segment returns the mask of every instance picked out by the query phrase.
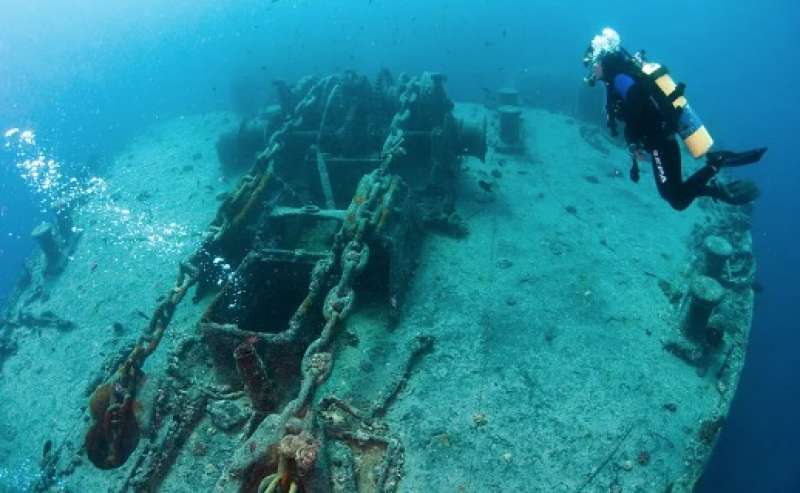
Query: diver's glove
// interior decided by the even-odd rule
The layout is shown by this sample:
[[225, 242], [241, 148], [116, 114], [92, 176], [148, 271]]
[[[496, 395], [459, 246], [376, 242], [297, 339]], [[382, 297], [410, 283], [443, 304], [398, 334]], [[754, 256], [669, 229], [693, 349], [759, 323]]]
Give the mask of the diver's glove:
[[612, 137], [617, 137], [619, 134], [617, 127], [616, 120], [611, 112], [606, 112], [606, 125], [609, 130]]
[[634, 183], [638, 183], [638, 182], [640, 178], [640, 173], [638, 165], [634, 157], [629, 173], [630, 178]]
[[629, 144], [629, 150], [631, 158], [631, 167], [629, 173], [630, 178], [634, 183], [638, 183], [640, 176], [640, 172], [638, 164], [638, 159], [639, 149], [636, 144]]

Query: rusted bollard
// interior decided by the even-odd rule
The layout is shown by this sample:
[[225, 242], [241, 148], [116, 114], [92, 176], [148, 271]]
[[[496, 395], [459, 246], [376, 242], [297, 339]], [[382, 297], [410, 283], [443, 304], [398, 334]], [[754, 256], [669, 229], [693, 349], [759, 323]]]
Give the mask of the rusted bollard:
[[723, 272], [726, 263], [733, 253], [733, 248], [728, 240], [719, 236], [711, 235], [706, 238], [703, 244], [703, 248], [705, 253], [705, 271], [706, 275], [719, 280]]
[[684, 324], [684, 330], [688, 338], [693, 340], [705, 342], [708, 338], [707, 332], [709, 319], [714, 308], [719, 304], [723, 297], [725, 292], [724, 288], [714, 279], [707, 276], [698, 276], [692, 284], [689, 297], [689, 303]]
[[233, 354], [237, 368], [243, 380], [245, 389], [252, 402], [254, 409], [261, 411], [268, 411], [272, 407], [273, 401], [272, 397], [270, 393], [271, 387], [264, 362], [257, 353], [254, 345], [250, 341], [245, 341], [238, 345], [235, 349]]
[[501, 106], [519, 106], [519, 93], [516, 89], [510, 88], [503, 88], [498, 91], [497, 96], [498, 104]]
[[52, 224], [43, 222], [32, 231], [31, 235], [37, 242], [44, 253], [46, 258], [45, 273], [49, 275], [53, 275], [57, 274], [63, 270], [64, 264], [64, 257], [61, 250], [60, 241]]
[[500, 144], [500, 150], [506, 152], [519, 152], [523, 149], [522, 136], [522, 120], [521, 116], [522, 112], [520, 108], [506, 105], [499, 108], [498, 113], [500, 126], [499, 130]]

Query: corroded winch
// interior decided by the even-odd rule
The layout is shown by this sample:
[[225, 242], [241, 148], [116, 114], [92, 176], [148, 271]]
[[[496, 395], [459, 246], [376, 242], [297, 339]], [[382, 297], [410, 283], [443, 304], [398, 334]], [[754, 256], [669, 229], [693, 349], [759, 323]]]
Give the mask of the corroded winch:
[[[216, 484], [217, 491], [340, 491], [329, 470], [317, 463], [318, 454], [356, 459], [366, 451], [357, 438], [368, 423], [376, 445], [368, 453], [384, 465], [373, 479], [350, 478], [360, 491], [393, 491], [402, 475], [402, 444], [387, 431], [374, 432], [378, 417], [397, 388], [382, 393], [384, 401], [371, 410], [356, 410], [331, 394], [325, 400], [313, 399], [314, 392], [327, 378], [336, 355], [330, 348], [344, 319], [364, 305], [382, 311], [389, 321], [401, 317], [404, 292], [412, 274], [424, 227], [460, 222], [453, 209], [460, 155], [470, 154], [483, 159], [486, 151], [485, 122], [456, 120], [440, 74], [394, 78], [384, 70], [373, 83], [355, 73], [300, 80], [294, 87], [278, 82], [279, 103], [255, 119], [244, 120], [236, 133], [222, 136], [218, 147], [223, 164], [230, 169], [250, 155], [255, 162], [232, 193], [226, 196], [199, 249], [181, 265], [176, 286], [162, 299], [142, 337], [115, 372], [93, 392], [92, 422], [85, 440], [93, 462], [100, 468], [117, 468], [131, 463], [123, 489], [156, 489], [204, 411], [231, 399], [250, 412], [244, 442], [235, 452]], [[202, 338], [185, 340], [173, 354], [158, 391], [148, 393], [141, 366], [156, 349], [181, 300], [192, 286], [196, 286], [195, 301], [208, 304], [197, 325]], [[410, 364], [434, 342], [421, 337], [408, 351]], [[349, 424], [325, 421], [336, 413], [347, 415]], [[133, 408], [141, 401], [147, 410], [142, 420]], [[206, 361], [213, 361], [212, 371], [206, 372]]]

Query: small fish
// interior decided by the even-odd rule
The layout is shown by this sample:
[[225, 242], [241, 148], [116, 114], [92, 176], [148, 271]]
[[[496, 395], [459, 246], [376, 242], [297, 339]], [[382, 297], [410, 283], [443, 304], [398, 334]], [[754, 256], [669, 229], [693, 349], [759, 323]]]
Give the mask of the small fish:
[[478, 184], [485, 192], [489, 193], [493, 193], [494, 191], [494, 184], [486, 181], [484, 180], [478, 180]]

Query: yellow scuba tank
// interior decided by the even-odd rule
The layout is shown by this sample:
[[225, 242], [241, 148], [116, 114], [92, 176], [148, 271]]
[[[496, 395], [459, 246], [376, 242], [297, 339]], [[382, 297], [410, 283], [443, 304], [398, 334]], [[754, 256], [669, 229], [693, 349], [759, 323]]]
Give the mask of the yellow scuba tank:
[[690, 106], [687, 100], [683, 95], [683, 86], [676, 84], [672, 78], [660, 64], [646, 62], [641, 64], [641, 69], [644, 74], [653, 78], [656, 85], [679, 113], [677, 124], [677, 131], [694, 158], [698, 158], [708, 152], [714, 141], [698, 116]]

